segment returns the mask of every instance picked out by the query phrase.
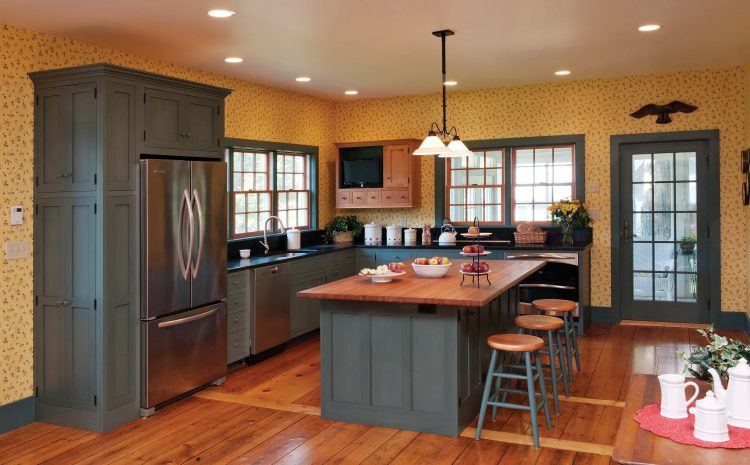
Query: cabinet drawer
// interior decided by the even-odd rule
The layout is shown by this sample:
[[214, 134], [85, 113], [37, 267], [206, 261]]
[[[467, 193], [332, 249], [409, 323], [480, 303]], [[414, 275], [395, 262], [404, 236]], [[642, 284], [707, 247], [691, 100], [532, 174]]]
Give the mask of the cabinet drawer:
[[336, 198], [336, 206], [339, 208], [349, 206], [351, 205], [351, 191], [337, 191]]
[[236, 271], [228, 274], [228, 283], [227, 288], [228, 294], [232, 294], [242, 290], [245, 290], [247, 286], [248, 271]]
[[228, 333], [227, 346], [227, 362], [232, 363], [247, 357], [250, 355], [250, 342], [249, 331], [245, 328], [239, 328]]
[[398, 250], [382, 250], [380, 258], [383, 264], [387, 264], [391, 262], [403, 262], [408, 265], [408, 264], [414, 256], [413, 251], [408, 249], [402, 249]]
[[354, 205], [365, 205], [367, 202], [367, 196], [365, 192], [366, 191], [362, 191], [356, 190], [355, 191], [351, 191], [350, 196], [351, 194], [351, 204]]
[[227, 318], [227, 326], [228, 332], [235, 331], [239, 329], [244, 329], [248, 328], [249, 318], [248, 312], [244, 311], [237, 311], [228, 313]]
[[409, 189], [391, 189], [387, 190], [382, 190], [382, 205], [392, 205], [409, 204], [410, 200]]
[[247, 311], [247, 297], [246, 292], [242, 291], [241, 292], [230, 294], [228, 296], [228, 312], [230, 313], [240, 311]]
[[382, 191], [371, 191], [366, 193], [366, 204], [369, 205], [380, 205], [382, 202]]

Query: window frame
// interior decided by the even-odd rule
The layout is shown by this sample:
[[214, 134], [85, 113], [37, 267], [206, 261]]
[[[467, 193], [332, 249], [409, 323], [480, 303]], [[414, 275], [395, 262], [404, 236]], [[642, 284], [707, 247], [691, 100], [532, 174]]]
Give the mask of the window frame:
[[[308, 195], [308, 226], [297, 228], [303, 230], [317, 230], [319, 222], [318, 181], [319, 172], [318, 168], [319, 148], [315, 146], [232, 138], [224, 138], [225, 158], [227, 165], [227, 217], [228, 227], [227, 242], [233, 242], [262, 237], [262, 229], [253, 232], [234, 234], [234, 193], [233, 189], [234, 163], [234, 151], [268, 152], [268, 187], [271, 194], [270, 203], [271, 215], [278, 215], [278, 192], [276, 182], [276, 160], [277, 154], [305, 155], [307, 159], [306, 167], [307, 173], [305, 179]], [[277, 222], [273, 222], [272, 228], [268, 234], [281, 234]]]
[[[307, 194], [307, 219], [305, 224], [294, 226], [302, 230], [310, 229], [311, 218], [310, 193], [309, 166], [310, 162], [310, 158], [308, 154], [283, 151], [276, 151], [273, 157], [276, 164], [275, 173], [275, 181], [278, 181], [278, 173], [295, 175], [302, 174], [304, 182], [304, 189], [280, 189], [275, 184], [274, 195], [275, 211], [277, 216], [282, 209], [279, 206], [279, 194], [283, 193], [285, 194], [294, 193], [298, 194], [303, 193]], [[291, 172], [283, 171], [279, 172], [278, 167], [278, 157], [280, 156], [297, 158], [302, 157], [304, 162], [302, 172], [293, 171]], [[297, 203], [297, 208], [293, 209], [288, 208], [284, 209], [287, 213], [291, 211], [300, 212], [299, 203]]]
[[[502, 175], [501, 184], [487, 184], [487, 167], [478, 168], [474, 168], [467, 166], [463, 168], [451, 168], [452, 159], [448, 158], [445, 165], [446, 177], [445, 175], [446, 183], [444, 191], [445, 211], [445, 216], [449, 215], [451, 205], [467, 207], [471, 206], [481, 205], [483, 210], [489, 205], [498, 205], [501, 207], [500, 218], [498, 221], [482, 221], [479, 223], [490, 226], [505, 225], [505, 193], [506, 189], [505, 180], [505, 172], [506, 168], [505, 161], [505, 150], [501, 148], [499, 149], [486, 149], [476, 150], [482, 152], [486, 162], [487, 152], [502, 152], [501, 165], [499, 168], [495, 167], [488, 169], [500, 170]], [[452, 188], [458, 188], [463, 187], [466, 191], [468, 197], [468, 188], [481, 188], [483, 199], [481, 204], [453, 204], [450, 201], [450, 192]], [[488, 188], [496, 188], [500, 190], [500, 204], [489, 204], [484, 201], [484, 189]], [[453, 171], [466, 171], [467, 184], [463, 186], [452, 186], [450, 173]], [[483, 171], [483, 184], [468, 184], [468, 180], [469, 170], [480, 169]], [[451, 224], [458, 225], [468, 225], [474, 222], [468, 218], [464, 221], [456, 221]]]
[[[514, 203], [512, 154], [514, 148], [539, 148], [550, 146], [573, 145], [573, 193], [578, 200], [585, 201], [585, 172], [584, 168], [585, 146], [585, 138], [583, 134], [572, 134], [570, 135], [531, 137], [465, 141], [466, 146], [472, 150], [482, 151], [503, 150], [503, 187], [501, 200], [503, 207], [502, 222], [498, 223], [479, 222], [490, 227], [500, 227], [515, 228], [517, 223], [513, 222], [513, 209]], [[449, 182], [447, 178], [448, 172], [448, 159], [435, 157], [434, 181], [435, 189], [435, 224], [440, 225], [448, 216], [448, 190]], [[454, 223], [458, 225], [465, 225], [471, 222], [471, 221]], [[550, 225], [549, 221], [536, 224], [545, 225]]]
[[[228, 182], [229, 196], [228, 205], [232, 219], [232, 227], [229, 236], [233, 238], [238, 239], [255, 236], [262, 233], [262, 229], [239, 234], [234, 232], [234, 218], [238, 213], [234, 211], [235, 205], [235, 199], [237, 195], [258, 194], [268, 194], [269, 198], [269, 207], [268, 212], [273, 214], [273, 192], [269, 164], [273, 158], [271, 152], [255, 149], [233, 149], [228, 156], [232, 158], [228, 168], [228, 173], [229, 177]], [[255, 156], [259, 154], [265, 155], [267, 169], [265, 173], [257, 171], [247, 171], [243, 170], [235, 171], [234, 155], [237, 151], [244, 154], [251, 153]], [[253, 175], [264, 174], [265, 179], [266, 190], [245, 190], [244, 181], [243, 182], [243, 190], [237, 191], [234, 190], [234, 177], [238, 174], [243, 175], [247, 173], [252, 173]], [[248, 215], [249, 211], [246, 208], [244, 214]], [[257, 213], [260, 221], [260, 210]]]

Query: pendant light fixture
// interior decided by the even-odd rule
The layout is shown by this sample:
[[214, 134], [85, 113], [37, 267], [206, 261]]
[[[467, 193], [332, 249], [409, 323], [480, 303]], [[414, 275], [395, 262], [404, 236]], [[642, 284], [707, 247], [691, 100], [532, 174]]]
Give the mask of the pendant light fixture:
[[[417, 156], [428, 155], [436, 155], [441, 158], [465, 157], [474, 155], [459, 138], [456, 127], [447, 128], [446, 81], [446, 59], [446, 37], [454, 35], [454, 32], [448, 29], [433, 32], [432, 34], [441, 39], [442, 53], [442, 126], [435, 122], [433, 122], [427, 136], [419, 147], [412, 153]], [[451, 139], [447, 146], [442, 139]]]

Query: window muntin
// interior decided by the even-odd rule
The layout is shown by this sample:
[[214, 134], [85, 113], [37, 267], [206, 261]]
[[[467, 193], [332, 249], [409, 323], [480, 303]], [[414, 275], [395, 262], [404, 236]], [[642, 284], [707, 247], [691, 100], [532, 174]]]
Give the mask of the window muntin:
[[309, 156], [304, 154], [297, 154], [278, 152], [276, 156], [276, 161], [277, 213], [286, 227], [308, 228], [310, 224], [310, 216], [309, 164]]
[[464, 158], [452, 158], [447, 160], [447, 189], [446, 196], [447, 214], [454, 223], [469, 223], [476, 217], [482, 222], [487, 224], [503, 222], [503, 164], [504, 154], [503, 150], [475, 151], [476, 156]]
[[558, 145], [554, 146], [522, 147], [512, 148], [512, 169], [511, 174], [513, 182], [511, 195], [512, 215], [512, 222], [531, 222], [546, 223], [550, 221], [548, 206], [559, 200], [572, 198], [575, 192], [574, 155], [574, 145]]
[[259, 234], [262, 230], [264, 222], [271, 214], [271, 193], [269, 172], [270, 164], [270, 153], [261, 151], [246, 151], [234, 150], [232, 154], [232, 188], [231, 195], [233, 222], [231, 237], [241, 237]]

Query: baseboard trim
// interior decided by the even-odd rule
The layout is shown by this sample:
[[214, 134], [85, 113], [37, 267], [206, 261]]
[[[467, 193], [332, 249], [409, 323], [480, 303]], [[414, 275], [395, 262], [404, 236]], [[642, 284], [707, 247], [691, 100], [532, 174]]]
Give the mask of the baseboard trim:
[[11, 403], [0, 406], [0, 434], [7, 432], [35, 421], [36, 413], [36, 403], [34, 397], [28, 397]]
[[610, 324], [616, 324], [620, 323], [619, 315], [610, 307], [599, 307], [593, 306], [590, 307], [591, 317], [591, 323]]
[[716, 327], [722, 329], [737, 329], [741, 330], [743, 329], [747, 330], [747, 316], [745, 312], [720, 312], [718, 321], [714, 322]]
[[634, 320], [622, 320], [619, 325], [626, 326], [635, 326], [658, 327], [678, 328], [695, 329], [707, 329], [710, 325], [707, 323], [691, 323], [669, 322], [654, 321]]

